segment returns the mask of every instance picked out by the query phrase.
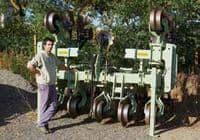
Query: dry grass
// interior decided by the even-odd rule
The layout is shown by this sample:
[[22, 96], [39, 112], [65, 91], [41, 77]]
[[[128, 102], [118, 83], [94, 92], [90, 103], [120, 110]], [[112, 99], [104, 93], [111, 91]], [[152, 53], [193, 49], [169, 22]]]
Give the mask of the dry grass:
[[27, 56], [22, 53], [17, 54], [13, 52], [7, 53], [9, 52], [0, 52], [0, 69], [6, 69], [12, 71], [13, 73], [22, 75], [25, 79], [32, 81], [33, 77], [28, 71], [26, 67], [26, 65], [29, 59], [29, 56]]

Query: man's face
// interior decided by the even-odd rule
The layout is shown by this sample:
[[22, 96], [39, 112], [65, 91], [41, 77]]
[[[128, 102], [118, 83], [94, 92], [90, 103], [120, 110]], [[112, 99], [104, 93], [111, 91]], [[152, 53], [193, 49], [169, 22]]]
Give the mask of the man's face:
[[51, 41], [47, 41], [45, 45], [44, 46], [44, 51], [48, 53], [51, 53], [51, 51], [53, 47], [53, 42]]

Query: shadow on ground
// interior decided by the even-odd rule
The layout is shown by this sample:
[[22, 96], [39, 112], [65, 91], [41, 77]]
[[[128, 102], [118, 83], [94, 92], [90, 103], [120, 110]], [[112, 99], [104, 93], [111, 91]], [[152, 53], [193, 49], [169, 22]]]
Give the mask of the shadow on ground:
[[190, 127], [196, 124], [200, 119], [200, 96], [191, 96], [187, 98], [187, 102], [186, 102], [182, 104], [177, 104], [176, 106], [172, 107], [173, 111], [167, 115], [166, 116], [162, 121], [159, 126], [155, 129], [159, 131], [157, 133], [158, 135], [167, 131], [172, 131], [170, 130], [176, 129], [180, 127]]
[[35, 110], [36, 109], [37, 99], [37, 95], [36, 93], [32, 93], [19, 88], [7, 85], [4, 85], [0, 84], [0, 126], [4, 125], [10, 122], [8, 121], [15, 118], [17, 118], [16, 117], [29, 111]]
[[52, 128], [52, 131], [56, 131], [62, 129], [70, 128], [76, 126], [78, 126], [91, 123], [96, 122], [94, 119], [90, 118], [87, 118], [82, 121], [75, 123], [64, 125]]

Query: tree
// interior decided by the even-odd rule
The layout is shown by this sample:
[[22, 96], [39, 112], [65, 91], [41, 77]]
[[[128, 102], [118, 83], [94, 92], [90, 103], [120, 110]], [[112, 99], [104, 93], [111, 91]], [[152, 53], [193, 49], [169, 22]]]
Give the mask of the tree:
[[[200, 2], [197, 0], [180, 0], [182, 1], [174, 0], [109, 0], [111, 1], [103, 0], [41, 0], [36, 2], [30, 0], [26, 9], [32, 10], [34, 17], [28, 24], [25, 21], [23, 16], [19, 22], [12, 21], [7, 28], [0, 30], [1, 34], [1, 38], [6, 38], [1, 41], [1, 48], [6, 48], [9, 46], [21, 46], [26, 44], [27, 48], [28, 47], [32, 46], [27, 42], [31, 42], [32, 37], [33, 33], [37, 35], [38, 40], [40, 40], [45, 36], [50, 34], [47, 29], [43, 25], [43, 19], [46, 13], [51, 10], [61, 13], [67, 12], [69, 9], [73, 12], [76, 17], [80, 14], [89, 14], [95, 22], [98, 21], [101, 27], [107, 29], [112, 32], [115, 37], [114, 45], [110, 49], [109, 55], [109, 59], [113, 65], [122, 65], [122, 59], [115, 60], [117, 54], [118, 58], [123, 58], [124, 52], [124, 48], [128, 47], [141, 48], [148, 48], [149, 36], [149, 31], [148, 27], [149, 17], [150, 12], [153, 8], [157, 8], [164, 9], [174, 15], [174, 20], [176, 24], [174, 37], [173, 41], [177, 46], [177, 51], [179, 55], [180, 59], [180, 67], [184, 67], [186, 65], [192, 68], [193, 60], [193, 54], [195, 49], [199, 47], [200, 42], [199, 40], [200, 32], [199, 28], [200, 24]], [[0, 1], [0, 7], [3, 7], [0, 12], [5, 12], [8, 8], [8, 2]], [[97, 24], [93, 24], [93, 29], [97, 28]], [[9, 41], [11, 36], [13, 36], [13, 41]], [[9, 15], [12, 10], [7, 12]], [[20, 41], [19, 37], [23, 38]], [[14, 40], [15, 44], [12, 43]]]

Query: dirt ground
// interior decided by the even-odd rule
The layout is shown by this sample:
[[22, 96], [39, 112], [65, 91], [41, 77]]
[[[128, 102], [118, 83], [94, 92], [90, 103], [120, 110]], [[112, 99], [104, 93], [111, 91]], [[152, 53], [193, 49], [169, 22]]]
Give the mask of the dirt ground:
[[[66, 113], [66, 111], [62, 110], [58, 112], [50, 123], [53, 133], [47, 135], [43, 134], [37, 129], [36, 124], [36, 89], [34, 88], [25, 80], [19, 75], [17, 75], [5, 70], [0, 70], [0, 139], [3, 140], [69, 140], [113, 140], [111, 139], [120, 140], [147, 140], [151, 139], [166, 140], [200, 140], [200, 123], [198, 117], [190, 117], [191, 125], [187, 126], [181, 125], [169, 120], [163, 123], [156, 126], [156, 137], [152, 138], [148, 136], [149, 130], [149, 126], [144, 124], [144, 122], [133, 124], [126, 128], [122, 127], [119, 122], [114, 121], [104, 124], [104, 121], [100, 123], [94, 120], [89, 118], [87, 114], [81, 115], [74, 119], [70, 118]], [[173, 121], [173, 116], [171, 118]]]

